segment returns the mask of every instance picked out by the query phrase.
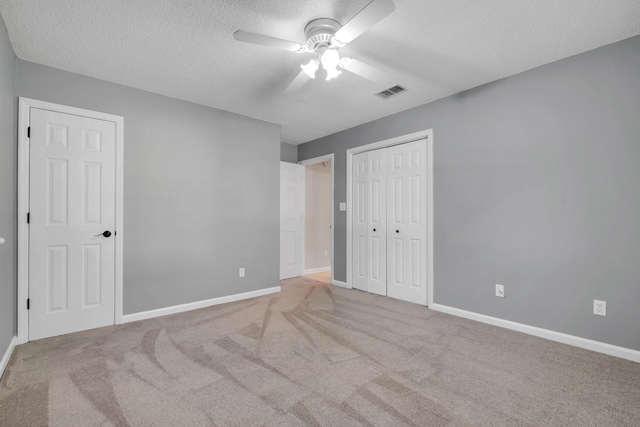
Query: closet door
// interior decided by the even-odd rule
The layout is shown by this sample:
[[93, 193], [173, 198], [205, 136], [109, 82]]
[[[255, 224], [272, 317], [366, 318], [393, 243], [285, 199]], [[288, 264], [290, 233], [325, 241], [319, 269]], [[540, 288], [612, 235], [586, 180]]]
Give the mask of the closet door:
[[353, 272], [352, 274], [353, 288], [365, 291], [368, 291], [368, 234], [369, 222], [367, 190], [368, 186], [368, 180], [367, 165], [368, 153], [364, 152], [353, 156], [352, 165], [352, 206], [353, 212], [352, 216], [353, 220], [352, 227], [353, 238], [352, 251]]
[[427, 252], [426, 229], [427, 225], [426, 182], [426, 142], [422, 140], [387, 148], [387, 214], [388, 218], [387, 241], [388, 282], [387, 291], [388, 296], [403, 300], [426, 305], [426, 268]]
[[387, 295], [387, 217], [386, 154], [386, 150], [381, 149], [368, 152], [368, 181], [368, 189], [367, 193], [369, 218], [368, 225], [368, 262], [369, 266], [368, 291], [380, 295]]
[[353, 177], [352, 181], [353, 207], [353, 287], [362, 290], [386, 296], [387, 281], [386, 274], [386, 192], [385, 153], [383, 149], [369, 152], [358, 154], [353, 157]]

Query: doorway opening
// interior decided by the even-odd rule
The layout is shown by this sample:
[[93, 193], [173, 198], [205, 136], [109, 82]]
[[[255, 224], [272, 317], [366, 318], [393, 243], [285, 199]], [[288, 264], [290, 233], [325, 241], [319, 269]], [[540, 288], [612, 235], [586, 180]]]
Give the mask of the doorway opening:
[[299, 162], [305, 169], [304, 177], [305, 185], [303, 249], [303, 275], [333, 283], [334, 248], [333, 250], [334, 196], [334, 155], [331, 154]]

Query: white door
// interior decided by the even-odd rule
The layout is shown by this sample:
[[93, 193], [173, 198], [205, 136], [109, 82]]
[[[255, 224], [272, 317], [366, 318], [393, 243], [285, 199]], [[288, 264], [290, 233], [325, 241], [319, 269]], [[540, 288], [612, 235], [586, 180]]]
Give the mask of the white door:
[[354, 155], [352, 168], [353, 220], [352, 228], [353, 232], [353, 287], [362, 290], [381, 295], [386, 295], [386, 208], [385, 153], [383, 149]]
[[115, 123], [78, 116], [30, 108], [30, 214], [29, 237], [29, 339], [34, 340], [114, 324], [115, 206]]
[[427, 217], [426, 146], [425, 139], [409, 143], [387, 148], [387, 211], [388, 227], [387, 231], [388, 277], [387, 295], [398, 299], [427, 305], [427, 279], [426, 275], [427, 247]]
[[302, 276], [302, 250], [304, 226], [303, 222], [304, 186], [304, 166], [285, 162], [281, 162], [280, 187], [280, 279]]
[[368, 170], [367, 166], [368, 160], [368, 153], [364, 152], [353, 156], [352, 165], [352, 190], [353, 200], [351, 204], [353, 211], [352, 217], [353, 249], [352, 259], [353, 265], [353, 288], [365, 291], [368, 291], [368, 270], [369, 266], [368, 259], [369, 214], [368, 207]]
[[386, 211], [386, 164], [385, 160], [386, 156], [385, 150], [368, 151], [368, 189], [367, 193], [368, 199], [368, 284], [368, 291], [380, 295], [387, 295], [387, 257], [386, 232], [387, 228]]

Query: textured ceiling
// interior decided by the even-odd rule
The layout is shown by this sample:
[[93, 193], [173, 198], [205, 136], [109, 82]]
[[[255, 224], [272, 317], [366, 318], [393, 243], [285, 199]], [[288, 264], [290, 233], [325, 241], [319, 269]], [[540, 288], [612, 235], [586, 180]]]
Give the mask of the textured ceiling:
[[344, 71], [338, 79], [327, 82], [321, 79], [312, 80], [299, 92], [285, 96], [282, 91], [299, 71], [299, 65], [311, 58], [310, 54], [298, 54], [237, 42], [231, 37], [235, 30], [242, 29], [300, 42], [304, 41], [303, 27], [312, 19], [326, 17], [345, 23], [367, 4], [370, 0], [135, 0], [0, 0], [0, 9], [16, 54], [19, 58], [280, 124], [284, 142], [302, 143], [550, 62], [640, 34], [640, 0], [394, 0], [397, 10], [340, 51], [342, 55], [351, 56], [384, 70], [393, 77], [392, 83], [408, 87], [407, 92], [383, 101], [372, 94], [386, 88]]

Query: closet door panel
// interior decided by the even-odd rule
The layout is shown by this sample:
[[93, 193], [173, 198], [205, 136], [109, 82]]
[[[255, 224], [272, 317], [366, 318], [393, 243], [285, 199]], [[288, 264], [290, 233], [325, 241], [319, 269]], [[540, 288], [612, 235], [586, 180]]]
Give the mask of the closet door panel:
[[405, 156], [401, 149], [397, 146], [388, 148], [387, 179], [388, 205], [387, 204], [388, 220], [387, 238], [388, 264], [388, 288], [387, 292], [390, 297], [398, 294], [398, 289], [402, 289], [405, 285], [405, 258], [406, 254], [405, 245], [405, 230], [404, 226], [406, 218], [405, 199], [406, 199], [405, 180]]
[[369, 271], [368, 257], [369, 249], [368, 235], [369, 221], [368, 208], [369, 202], [367, 192], [368, 194], [368, 153], [363, 153], [353, 156], [352, 173], [352, 192], [353, 222], [352, 226], [353, 240], [352, 257], [353, 267], [352, 272], [353, 288], [361, 290], [368, 291]]
[[368, 292], [383, 295], [387, 295], [387, 248], [386, 242], [387, 214], [386, 161], [385, 150], [375, 150], [368, 153], [367, 171], [368, 177], [368, 193], [367, 191], [369, 220], [368, 235], [368, 242], [369, 248], [367, 261], [369, 268]]
[[407, 166], [406, 170], [407, 206], [407, 221], [406, 226], [407, 234], [406, 242], [407, 254], [405, 267], [408, 276], [407, 291], [405, 295], [407, 301], [427, 305], [427, 274], [426, 270], [427, 262], [427, 168], [427, 153], [425, 140], [406, 144]]
[[426, 147], [423, 140], [388, 148], [388, 176], [387, 187], [389, 195], [387, 208], [389, 219], [387, 238], [389, 275], [388, 296], [425, 305], [426, 269], [426, 175], [425, 163]]

